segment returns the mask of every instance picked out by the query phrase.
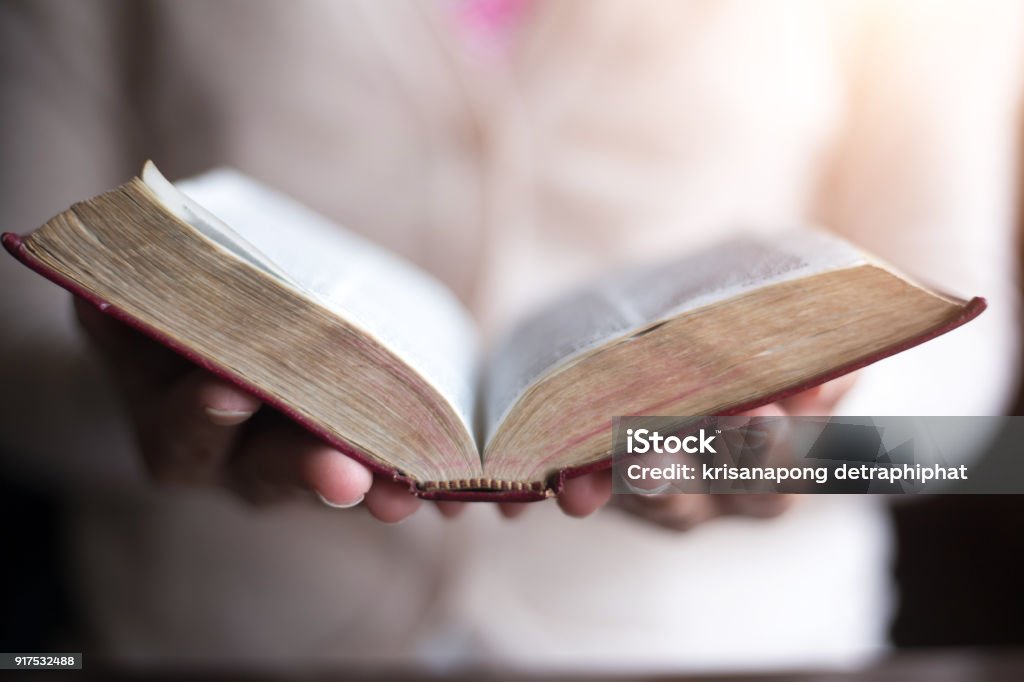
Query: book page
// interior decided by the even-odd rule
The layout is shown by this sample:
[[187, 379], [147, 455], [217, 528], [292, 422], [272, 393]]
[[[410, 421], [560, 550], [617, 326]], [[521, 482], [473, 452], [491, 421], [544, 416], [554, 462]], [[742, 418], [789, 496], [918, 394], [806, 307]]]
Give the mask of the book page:
[[288, 284], [377, 339], [436, 388], [452, 406], [469, 431], [473, 433], [478, 334], [468, 312], [445, 286], [419, 268], [329, 221], [291, 199], [235, 171], [217, 170], [171, 185], [148, 163], [142, 178], [170, 211], [225, 249]]
[[820, 232], [802, 229], [771, 236], [743, 236], [659, 265], [619, 273], [556, 302], [520, 323], [505, 337], [492, 354], [485, 379], [484, 414], [487, 441], [491, 438], [509, 410], [531, 384], [576, 356], [616, 338], [631, 335], [680, 314], [752, 291], [760, 287], [828, 271], [853, 266], [866, 260], [863, 254], [839, 238]]

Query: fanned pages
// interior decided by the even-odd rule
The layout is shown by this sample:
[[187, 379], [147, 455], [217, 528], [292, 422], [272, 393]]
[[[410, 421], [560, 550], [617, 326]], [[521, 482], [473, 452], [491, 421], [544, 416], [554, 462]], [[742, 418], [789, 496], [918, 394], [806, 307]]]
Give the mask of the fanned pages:
[[536, 500], [556, 492], [566, 476], [609, 464], [613, 416], [734, 414], [829, 379], [926, 340], [966, 322], [984, 310], [983, 299], [963, 300], [929, 290], [827, 233], [797, 229], [775, 238], [739, 238], [647, 268], [614, 274], [541, 311], [518, 326], [484, 362], [470, 316], [443, 285], [414, 266], [235, 171], [218, 170], [173, 186], [149, 163], [140, 178], [68, 209], [25, 238], [4, 234], [5, 247], [30, 267], [200, 364], [241, 385], [350, 455], [405, 482], [426, 498]]

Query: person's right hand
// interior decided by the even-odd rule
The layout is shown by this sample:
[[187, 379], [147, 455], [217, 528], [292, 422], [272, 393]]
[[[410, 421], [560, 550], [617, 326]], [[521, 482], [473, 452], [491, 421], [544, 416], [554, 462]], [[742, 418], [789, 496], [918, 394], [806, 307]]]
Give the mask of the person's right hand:
[[412, 514], [421, 503], [404, 485], [374, 475], [364, 466], [327, 445], [271, 409], [260, 411], [261, 401], [237, 387], [192, 364], [166, 348], [103, 313], [77, 297], [73, 304], [82, 329], [103, 357], [125, 402], [136, 432], [146, 470], [154, 481], [165, 484], [222, 486], [254, 504], [266, 504], [314, 493], [330, 506], [351, 507], [363, 502], [371, 514], [383, 522], [396, 522]]
[[[563, 511], [570, 516], [582, 517], [593, 513], [609, 503], [640, 519], [659, 527], [675, 531], [686, 531], [713, 519], [728, 516], [769, 519], [780, 515], [792, 505], [797, 496], [790, 494], [675, 494], [653, 495], [621, 494], [613, 496], [611, 470], [604, 470], [568, 480], [557, 501]], [[856, 374], [850, 374], [746, 413], [748, 417], [828, 416], [856, 381]]]

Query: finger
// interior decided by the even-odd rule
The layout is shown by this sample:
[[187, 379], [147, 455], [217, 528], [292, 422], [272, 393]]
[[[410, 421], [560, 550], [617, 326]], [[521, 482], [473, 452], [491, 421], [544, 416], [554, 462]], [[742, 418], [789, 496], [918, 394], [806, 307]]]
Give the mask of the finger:
[[372, 473], [358, 462], [344, 455], [293, 423], [276, 414], [260, 423], [254, 423], [229, 465], [231, 487], [252, 503], [265, 504], [293, 497], [297, 492], [314, 492], [326, 504], [333, 507], [346, 508], [358, 505], [373, 484]]
[[465, 510], [465, 503], [452, 501], [437, 501], [435, 504], [443, 517], [450, 519], [458, 516]]
[[771, 403], [773, 404], [764, 405], [745, 412], [738, 416], [751, 417], [782, 417], [787, 415], [782, 408], [781, 403]]
[[239, 434], [242, 424], [256, 412], [260, 405], [257, 399], [205, 371], [196, 369], [190, 372], [175, 383], [163, 397], [148, 407], [145, 420], [140, 426], [143, 456], [153, 476], [158, 482], [182, 484], [211, 484], [219, 481], [228, 457]]
[[503, 502], [498, 505], [501, 515], [508, 519], [513, 519], [518, 517], [525, 513], [528, 507], [528, 503]]
[[379, 520], [386, 523], [395, 523], [406, 518], [415, 512], [421, 504], [421, 500], [411, 494], [407, 486], [398, 482], [383, 478], [377, 477], [366, 496], [365, 505], [372, 515]]
[[568, 479], [565, 483], [564, 489], [557, 499], [560, 507], [567, 515], [577, 517], [584, 517], [592, 513], [608, 502], [611, 496], [612, 479], [610, 470], [606, 470]]
[[857, 381], [857, 373], [852, 373], [825, 383], [779, 401], [779, 406], [790, 416], [827, 416], [831, 414], [838, 403], [849, 391]]
[[261, 406], [260, 400], [247, 392], [219, 378], [202, 371], [198, 371], [203, 377], [196, 390], [199, 403], [208, 421], [219, 426], [236, 426], [246, 421], [253, 416]]
[[703, 494], [677, 494], [675, 495], [625, 495], [617, 496], [616, 502], [619, 507], [631, 514], [663, 528], [680, 532], [689, 530], [718, 516], [720, 511], [714, 496]]
[[792, 506], [796, 496], [787, 494], [755, 493], [749, 494], [719, 495], [719, 504], [723, 513], [755, 518], [769, 519], [779, 516]]

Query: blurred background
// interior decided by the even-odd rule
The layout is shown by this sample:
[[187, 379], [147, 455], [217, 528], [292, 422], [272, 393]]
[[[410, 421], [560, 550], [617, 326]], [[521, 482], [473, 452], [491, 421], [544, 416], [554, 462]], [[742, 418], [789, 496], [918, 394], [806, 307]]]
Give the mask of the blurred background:
[[[1016, 367], [1020, 366], [1019, 271], [1024, 262], [1021, 192], [1024, 3], [824, 2], [521, 2], [437, 0], [417, 3], [149, 2], [0, 0], [0, 204], [3, 230], [26, 232], [68, 205], [125, 181], [150, 157], [174, 180], [223, 164], [238, 167], [417, 262], [443, 279], [475, 313], [488, 337], [539, 300], [598, 272], [672, 248], [695, 248], [723, 236], [734, 225], [821, 222], [916, 275], [989, 298], [993, 305], [977, 329], [864, 375], [845, 409], [854, 414], [1024, 414]], [[123, 429], [75, 337], [67, 300], [3, 263], [0, 357], [0, 536], [4, 541], [0, 586], [0, 652], [95, 651], [96, 569], [82, 559], [85, 525], [111, 543], [119, 527], [85, 514], [83, 500], [114, 500], [140, 477]], [[871, 559], [892, 589], [883, 602], [878, 585], [864, 605], [872, 622], [883, 622], [885, 643], [872, 642], [870, 651], [997, 650], [1024, 648], [1024, 500], [1017, 496], [937, 496], [847, 504], [854, 519], [862, 503], [884, 516], [862, 555], [890, 542]], [[606, 554], [577, 554], [625, 542], [676, 543], [616, 522], [581, 531], [544, 511], [525, 528], [551, 534], [530, 547], [535, 556], [590, 557], [592, 599], [618, 574]], [[811, 570], [831, 571], [821, 529], [789, 544]], [[149, 543], [147, 557], [194, 551], [225, 559], [236, 546], [191, 544], [179, 537], [177, 547]], [[149, 517], [128, 503], [113, 506], [125, 538], [146, 535]], [[442, 532], [421, 520], [385, 536], [392, 547], [421, 536]], [[765, 619], [784, 634], [802, 617], [773, 608]], [[500, 637], [483, 628], [453, 648], [493, 645]], [[498, 527], [482, 521], [461, 528], [481, 545]], [[756, 559], [767, 575], [788, 570], [767, 551]], [[527, 594], [537, 573], [525, 574], [507, 593]], [[466, 606], [458, 616], [486, 620], [487, 608]], [[155, 591], [165, 584], [139, 570], [138, 583]], [[716, 573], [679, 549], [680, 563]], [[443, 592], [425, 577], [408, 588]], [[555, 547], [579, 533], [581, 549]], [[131, 553], [119, 555], [122, 570], [133, 571]], [[406, 560], [401, 552], [386, 555], [388, 567]], [[860, 650], [838, 660], [869, 661]], [[585, 648], [564, 656], [585, 662]], [[205, 524], [202, 505], [192, 522]]]

